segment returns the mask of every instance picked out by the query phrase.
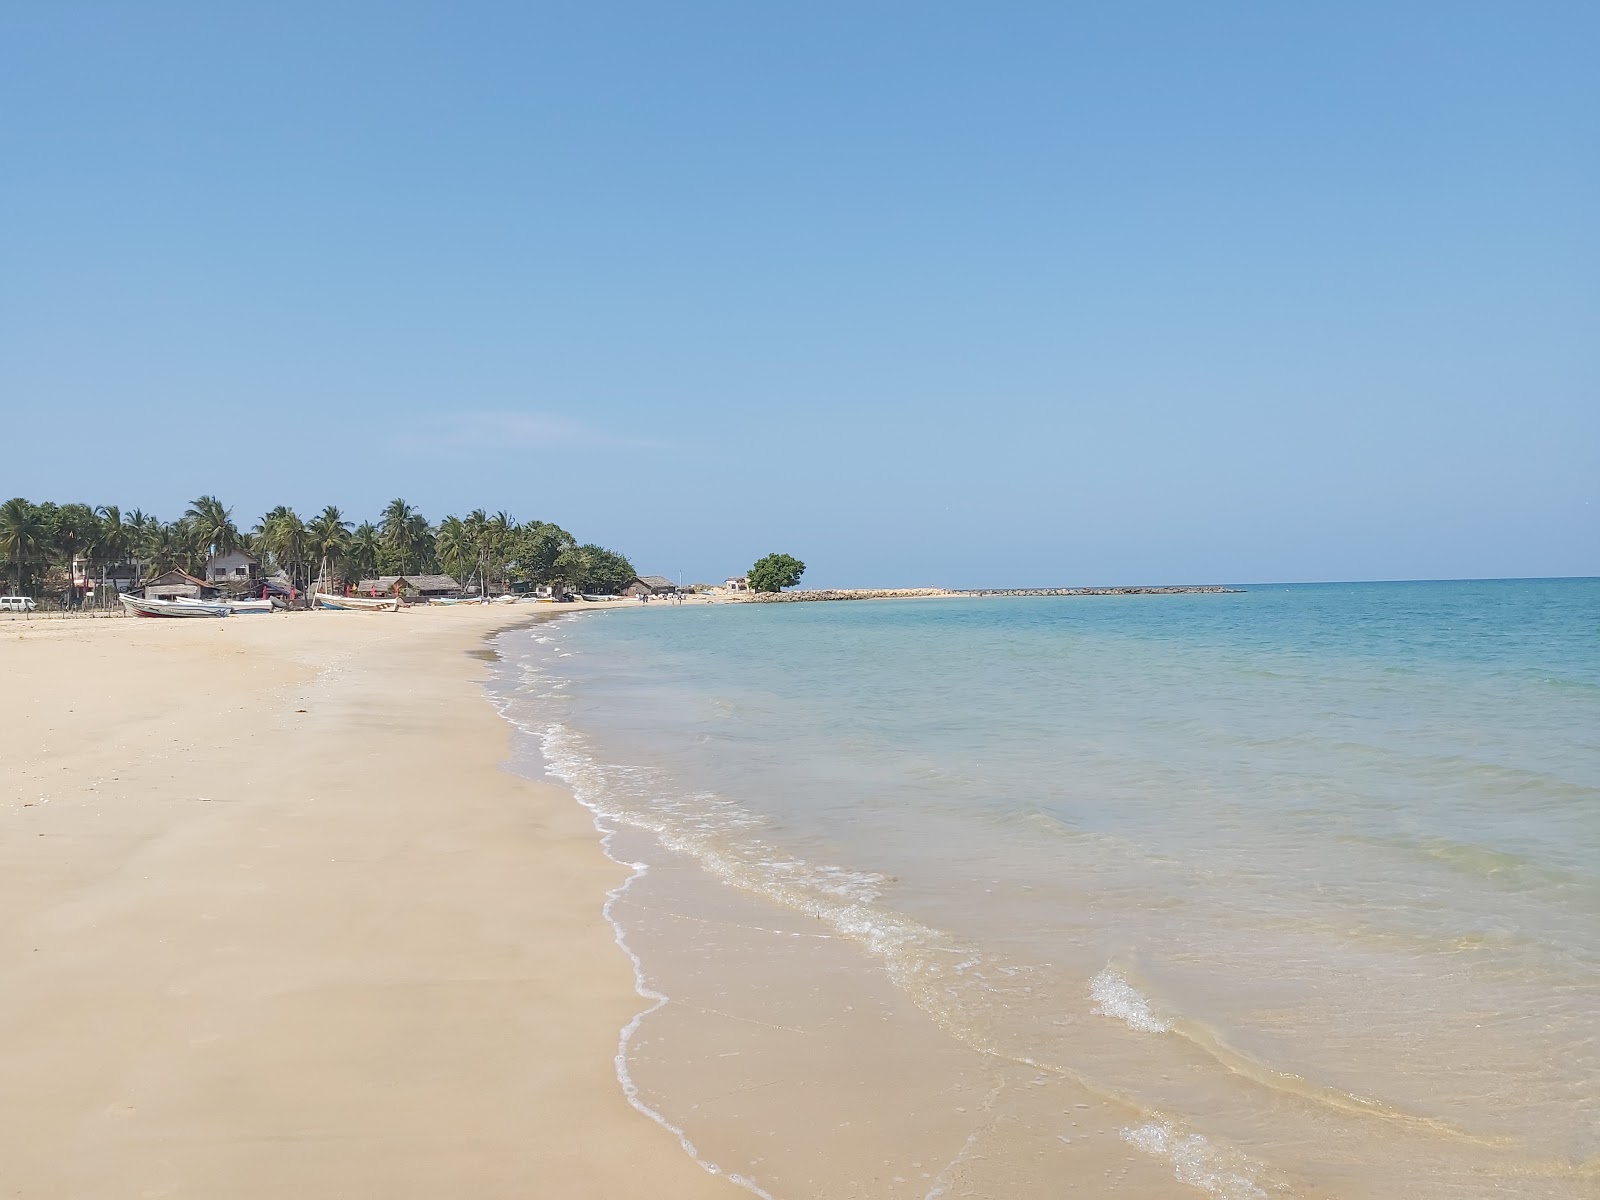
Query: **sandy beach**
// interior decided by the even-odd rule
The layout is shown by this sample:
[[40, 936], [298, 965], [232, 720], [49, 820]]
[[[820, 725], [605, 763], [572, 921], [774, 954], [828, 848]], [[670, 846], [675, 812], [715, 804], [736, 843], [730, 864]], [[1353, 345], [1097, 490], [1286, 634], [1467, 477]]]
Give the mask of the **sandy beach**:
[[612, 1066], [620, 1027], [645, 1006], [600, 907], [625, 872], [604, 856], [589, 817], [566, 793], [502, 771], [510, 736], [480, 688], [484, 634], [530, 617], [527, 609], [461, 607], [390, 614], [289, 614], [212, 621], [0, 620], [0, 1062], [0, 1193], [20, 1197], [694, 1197], [743, 1194], [697, 1167], [670, 1133], [627, 1105]]

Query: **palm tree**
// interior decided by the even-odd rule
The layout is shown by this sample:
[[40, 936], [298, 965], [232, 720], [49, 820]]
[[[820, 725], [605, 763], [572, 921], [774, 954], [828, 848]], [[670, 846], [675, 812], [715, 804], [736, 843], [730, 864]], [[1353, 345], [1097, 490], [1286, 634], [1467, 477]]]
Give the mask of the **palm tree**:
[[191, 549], [188, 544], [188, 532], [182, 521], [170, 523], [155, 522], [151, 527], [144, 546], [150, 574], [157, 575], [173, 569], [185, 567], [191, 554]]
[[325, 561], [337, 577], [343, 578], [341, 571], [350, 549], [351, 537], [350, 523], [344, 519], [340, 510], [336, 506], [330, 505], [307, 525], [307, 536], [310, 550], [320, 562]]
[[73, 503], [60, 506], [53, 524], [53, 535], [50, 540], [57, 557], [65, 566], [67, 583], [66, 594], [70, 605], [76, 605], [81, 596], [76, 588], [74, 567], [82, 556], [86, 555], [99, 534], [99, 522], [93, 511], [85, 504]]
[[506, 584], [506, 566], [511, 554], [516, 526], [514, 520], [502, 509], [487, 520], [485, 529], [486, 541], [486, 561], [502, 584]]
[[124, 562], [130, 551], [131, 526], [124, 521], [119, 507], [114, 505], [96, 507], [95, 512], [99, 525], [92, 552], [94, 559], [104, 565], [116, 565]]
[[434, 564], [435, 555], [433, 530], [427, 519], [417, 512], [407, 521], [405, 537], [406, 550], [404, 570], [416, 572], [424, 571]]
[[348, 553], [348, 559], [351, 572], [357, 580], [377, 575], [382, 546], [382, 534], [378, 527], [370, 522], [364, 522], [352, 532]]
[[213, 495], [202, 495], [194, 500], [184, 514], [184, 518], [191, 526], [197, 547], [209, 557], [230, 552], [238, 547], [239, 532], [232, 519], [232, 512]]
[[128, 548], [141, 579], [147, 577], [147, 565], [150, 560], [154, 534], [161, 524], [156, 518], [136, 508], [132, 510], [126, 519]]
[[380, 520], [383, 547], [386, 559], [401, 573], [408, 569], [406, 561], [408, 554], [411, 522], [417, 511], [402, 499], [396, 498], [384, 508]]
[[308, 531], [302, 519], [288, 506], [279, 506], [264, 516], [256, 532], [257, 541], [289, 576], [293, 585], [302, 579], [302, 569], [305, 565], [309, 547]]
[[474, 552], [467, 527], [461, 518], [451, 515], [442, 520], [435, 536], [435, 551], [439, 564], [444, 571], [460, 579], [464, 568], [472, 561]]
[[0, 555], [10, 560], [13, 567], [16, 593], [22, 593], [23, 563], [39, 559], [44, 548], [48, 532], [37, 508], [24, 498], [16, 497], [0, 505]]

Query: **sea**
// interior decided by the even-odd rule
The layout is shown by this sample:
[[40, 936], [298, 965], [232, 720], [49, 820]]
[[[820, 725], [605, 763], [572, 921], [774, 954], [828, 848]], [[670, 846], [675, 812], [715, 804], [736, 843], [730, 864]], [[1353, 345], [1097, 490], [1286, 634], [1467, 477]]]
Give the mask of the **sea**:
[[1247, 586], [1234, 594], [646, 606], [571, 616], [500, 634], [490, 694], [519, 732], [512, 770], [558, 782], [592, 812], [620, 874], [605, 911], [637, 972], [641, 1015], [619, 1034], [617, 1074], [628, 1099], [709, 1169], [768, 1197], [1216, 1197], [1600, 1198], [1600, 579]]

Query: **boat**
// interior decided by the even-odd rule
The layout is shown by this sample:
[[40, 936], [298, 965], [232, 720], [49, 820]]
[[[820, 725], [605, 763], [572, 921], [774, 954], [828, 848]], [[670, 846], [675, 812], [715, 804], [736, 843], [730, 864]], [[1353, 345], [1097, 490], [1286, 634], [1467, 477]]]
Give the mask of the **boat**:
[[270, 599], [204, 601], [192, 598], [174, 597], [173, 601], [180, 604], [206, 606], [224, 605], [231, 613], [238, 614], [271, 612], [273, 605]]
[[335, 610], [378, 611], [398, 611], [401, 603], [398, 598], [391, 597], [387, 598], [355, 596], [339, 596], [318, 591], [311, 594], [319, 607]]
[[476, 601], [471, 599], [460, 597], [431, 597], [427, 599], [427, 604], [431, 606], [451, 606], [468, 603], [475, 603]]
[[226, 617], [231, 614], [227, 605], [194, 600], [183, 602], [172, 600], [149, 599], [123, 594], [119, 597], [128, 615], [143, 617], [156, 617], [197, 618]]

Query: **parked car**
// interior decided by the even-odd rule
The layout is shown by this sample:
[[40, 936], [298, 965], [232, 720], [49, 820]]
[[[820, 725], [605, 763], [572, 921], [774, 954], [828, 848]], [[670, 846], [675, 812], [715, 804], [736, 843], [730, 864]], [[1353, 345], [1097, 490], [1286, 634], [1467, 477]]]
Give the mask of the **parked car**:
[[12, 595], [10, 596], [0, 596], [0, 612], [31, 612], [38, 608], [33, 598], [26, 596]]

